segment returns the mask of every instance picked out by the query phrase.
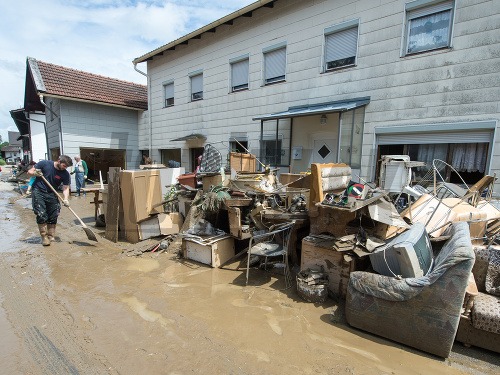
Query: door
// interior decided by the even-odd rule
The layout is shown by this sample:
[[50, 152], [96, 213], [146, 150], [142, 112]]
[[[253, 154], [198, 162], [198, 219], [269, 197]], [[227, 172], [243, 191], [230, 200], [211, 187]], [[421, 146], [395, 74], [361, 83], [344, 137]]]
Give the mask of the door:
[[313, 139], [312, 163], [335, 163], [337, 160], [337, 146], [338, 142], [337, 139], [318, 139]]

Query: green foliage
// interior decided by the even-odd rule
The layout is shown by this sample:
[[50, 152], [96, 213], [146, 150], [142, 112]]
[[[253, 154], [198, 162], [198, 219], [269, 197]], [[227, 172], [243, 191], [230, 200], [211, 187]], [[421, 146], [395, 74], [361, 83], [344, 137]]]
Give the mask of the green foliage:
[[215, 186], [211, 186], [209, 191], [201, 196], [198, 200], [193, 201], [193, 205], [199, 210], [207, 212], [211, 212], [218, 211], [222, 206], [226, 199], [230, 198], [228, 191], [227, 193], [228, 188], [221, 185], [217, 185]]
[[3, 142], [1, 143], [0, 144], [0, 151], [3, 147], [8, 146], [9, 146], [9, 142]]
[[6, 163], [4, 159], [0, 158], [0, 166], [2, 166], [6, 165]]

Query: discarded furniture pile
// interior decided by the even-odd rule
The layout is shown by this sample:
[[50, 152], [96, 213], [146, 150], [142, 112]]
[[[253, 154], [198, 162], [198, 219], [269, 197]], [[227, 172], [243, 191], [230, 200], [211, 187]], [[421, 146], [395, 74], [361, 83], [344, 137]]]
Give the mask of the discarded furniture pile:
[[472, 186], [447, 182], [441, 167], [447, 163], [436, 160], [429, 173], [432, 178], [415, 183], [411, 169], [426, 166], [401, 155], [383, 156], [377, 185], [355, 177], [349, 165], [340, 163], [312, 164], [309, 172], [297, 174], [278, 173], [249, 153], [230, 153], [227, 166], [223, 166], [219, 152], [210, 145], [206, 145], [197, 173], [185, 173], [181, 169], [152, 166], [136, 171], [120, 171], [108, 180], [106, 227], [106, 237], [117, 240], [119, 232], [131, 243], [163, 236], [176, 236], [169, 243], [178, 245], [177, 249], [185, 259], [213, 267], [228, 268], [240, 272], [247, 285], [257, 285], [257, 267], [281, 280], [285, 291], [295, 284], [297, 294], [308, 302], [321, 303], [329, 296], [337, 300], [345, 300], [347, 322], [355, 327], [442, 357], [447, 357], [457, 333], [460, 341], [498, 351], [500, 316], [498, 297], [500, 286], [499, 255], [500, 211], [491, 199], [495, 176], [485, 176]]

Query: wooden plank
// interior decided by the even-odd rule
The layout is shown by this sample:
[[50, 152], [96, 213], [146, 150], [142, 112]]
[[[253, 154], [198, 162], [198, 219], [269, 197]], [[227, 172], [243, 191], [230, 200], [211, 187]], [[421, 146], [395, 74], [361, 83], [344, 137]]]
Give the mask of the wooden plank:
[[119, 182], [120, 172], [119, 174], [120, 168], [118, 167], [110, 167], [110, 177], [113, 176], [108, 181], [108, 192], [107, 211], [105, 214], [106, 227], [105, 236], [109, 241], [118, 242], [119, 219], [120, 205], [120, 180]]

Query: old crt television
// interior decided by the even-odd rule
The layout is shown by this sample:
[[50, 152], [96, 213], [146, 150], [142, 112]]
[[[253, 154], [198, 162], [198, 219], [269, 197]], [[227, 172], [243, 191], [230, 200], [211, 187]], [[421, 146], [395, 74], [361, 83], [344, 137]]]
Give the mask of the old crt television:
[[405, 278], [425, 276], [430, 270], [433, 262], [432, 247], [427, 233], [424, 224], [418, 222], [413, 224], [411, 228], [394, 238], [385, 245], [375, 250], [369, 257], [374, 271], [382, 275], [389, 276], [401, 276]]

